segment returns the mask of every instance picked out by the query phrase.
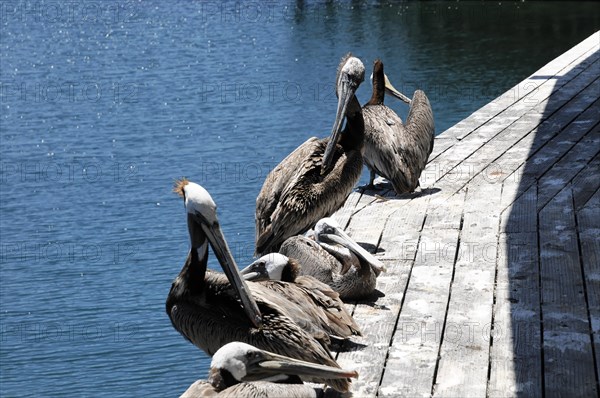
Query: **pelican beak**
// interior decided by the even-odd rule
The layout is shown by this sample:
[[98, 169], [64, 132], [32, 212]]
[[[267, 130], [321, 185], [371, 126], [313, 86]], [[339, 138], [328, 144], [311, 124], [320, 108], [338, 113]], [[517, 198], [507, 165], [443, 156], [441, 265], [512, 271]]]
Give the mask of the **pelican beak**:
[[331, 170], [332, 166], [333, 157], [335, 153], [335, 149], [339, 139], [342, 127], [342, 123], [346, 114], [346, 110], [349, 103], [355, 93], [357, 86], [349, 80], [347, 76], [343, 76], [338, 88], [339, 88], [338, 97], [338, 102], [335, 121], [332, 130], [329, 141], [323, 156], [322, 167], [321, 173], [325, 174]]
[[353, 378], [358, 378], [358, 372], [341, 369], [328, 366], [295, 359], [269, 352], [261, 350], [259, 355], [247, 367], [247, 374], [244, 378], [245, 381], [257, 380], [264, 379], [270, 376], [283, 374], [310, 377], [316, 377], [326, 379]]
[[257, 260], [246, 267], [239, 272], [246, 281], [257, 281], [266, 280], [270, 279], [268, 273], [267, 273], [263, 263], [261, 263]]
[[252, 296], [245, 281], [242, 278], [221, 230], [220, 225], [216, 222], [212, 224], [205, 222], [201, 222], [200, 224], [208, 239], [228, 279], [242, 302], [245, 312], [255, 327], [260, 328], [262, 325], [262, 315], [255, 300]]
[[385, 87], [386, 93], [391, 95], [403, 101], [408, 104], [412, 103], [411, 102], [411, 99], [406, 96], [395, 89], [395, 88], [391, 83], [388, 78], [387, 75], [384, 74]]
[[319, 238], [341, 245], [349, 249], [360, 258], [371, 265], [371, 266], [377, 274], [386, 271], [385, 267], [381, 261], [376, 258], [359, 245], [347, 235], [344, 231], [339, 228], [334, 228], [334, 234], [323, 234], [319, 235]]

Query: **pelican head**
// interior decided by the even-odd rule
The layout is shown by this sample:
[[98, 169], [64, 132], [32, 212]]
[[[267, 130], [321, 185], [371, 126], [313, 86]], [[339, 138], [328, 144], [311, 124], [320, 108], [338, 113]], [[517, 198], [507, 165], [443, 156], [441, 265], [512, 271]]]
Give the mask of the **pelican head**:
[[330, 244], [339, 245], [350, 250], [357, 256], [369, 264], [374, 269], [377, 274], [385, 270], [384, 264], [364, 249], [348, 236], [334, 219], [329, 216], [318, 221], [314, 229], [317, 242], [325, 248], [331, 248]]
[[235, 261], [227, 244], [219, 224], [216, 212], [217, 206], [208, 192], [201, 186], [185, 179], [176, 182], [174, 191], [183, 197], [188, 219], [188, 225], [191, 241], [191, 250], [198, 251], [199, 256], [203, 256], [199, 252], [206, 244], [207, 238], [228, 279], [240, 298], [247, 316], [256, 327], [260, 327], [262, 320], [261, 313], [245, 282], [241, 277]]
[[408, 104], [412, 103], [411, 102], [410, 98], [399, 92], [391, 83], [388, 77], [384, 72], [383, 64], [380, 59], [376, 59], [374, 62], [372, 75], [371, 73], [370, 77], [370, 81], [374, 87], [376, 84], [376, 80], [379, 76], [383, 75], [384, 87], [386, 93], [395, 97], [399, 99]]
[[266, 280], [277, 280], [290, 282], [294, 281], [299, 272], [299, 266], [295, 261], [280, 253], [271, 253], [261, 257], [240, 271], [245, 280], [255, 281]]
[[364, 79], [365, 69], [364, 64], [350, 53], [341, 60], [338, 68], [336, 80], [336, 94], [338, 98], [338, 102], [335, 120], [327, 147], [323, 156], [322, 171], [326, 172], [331, 169], [334, 152], [335, 147], [338, 141], [342, 126], [342, 120], [346, 114], [348, 105], [354, 96], [357, 89]]
[[232, 378], [237, 382], [244, 382], [262, 380], [279, 381], [284, 380], [293, 375], [300, 377], [316, 377], [329, 379], [350, 378], [357, 378], [359, 374], [355, 371], [350, 371], [295, 359], [259, 349], [251, 345], [239, 342], [231, 342], [220, 348], [213, 356], [209, 376], [209, 382], [218, 390], [224, 389], [235, 383]]

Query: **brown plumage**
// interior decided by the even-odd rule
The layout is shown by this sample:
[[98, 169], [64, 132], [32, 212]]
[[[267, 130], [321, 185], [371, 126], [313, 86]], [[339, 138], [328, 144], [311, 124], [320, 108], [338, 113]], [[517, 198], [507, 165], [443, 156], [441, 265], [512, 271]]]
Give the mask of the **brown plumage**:
[[[363, 114], [365, 125], [365, 142], [364, 161], [370, 171], [370, 179], [369, 186], [373, 185], [375, 172], [389, 180], [397, 194], [412, 192], [419, 186], [419, 178], [426, 164], [434, 143], [434, 121], [431, 107], [427, 97], [423, 91], [415, 90], [412, 101], [399, 92], [388, 82], [383, 70], [383, 63], [376, 59], [373, 70], [373, 93], [371, 99], [363, 108]], [[405, 125], [395, 112], [383, 104], [385, 91], [398, 98], [410, 103], [410, 108]]]
[[[338, 107], [331, 137], [322, 139], [311, 138], [291, 153], [274, 169], [268, 175], [256, 200], [256, 244], [255, 254], [259, 256], [271, 252], [277, 251], [282, 242], [289, 237], [304, 232], [318, 220], [333, 213], [342, 206], [361, 174], [364, 133], [364, 126], [361, 107], [354, 94], [364, 77], [364, 67], [361, 61], [349, 54], [342, 59], [338, 69], [336, 83], [338, 99]], [[346, 128], [341, 133], [342, 121], [345, 115], [346, 121]]]
[[354, 335], [361, 335], [359, 327], [347, 311], [337, 292], [330, 287], [311, 276], [299, 275], [300, 269], [298, 262], [279, 253], [271, 253], [260, 258], [241, 271], [245, 279], [260, 284], [304, 309], [310, 316], [312, 323], [311, 328], [317, 326], [331, 336], [344, 339]]
[[[196, 346], [211, 355], [224, 345], [233, 341], [243, 341], [260, 348], [310, 362], [339, 367], [322, 341], [316, 339], [325, 334], [320, 329], [311, 333], [306, 330], [311, 323], [310, 315], [304, 309], [258, 284], [246, 284], [242, 279], [221, 231], [216, 214], [216, 205], [206, 190], [197, 184], [187, 182], [180, 184], [180, 190], [185, 200], [191, 244], [191, 249], [181, 271], [173, 283], [166, 302], [166, 310], [175, 329]], [[226, 274], [207, 270], [208, 250], [210, 244]], [[314, 381], [327, 383], [339, 391], [347, 391], [350, 383], [347, 379], [329, 380], [315, 377]]]
[[380, 261], [361, 247], [347, 235], [333, 218], [323, 218], [314, 227], [314, 239], [299, 235], [287, 239], [280, 248], [280, 253], [297, 260], [300, 265], [299, 269], [301, 275], [309, 275], [328, 285], [339, 294], [342, 300], [355, 300], [364, 298], [372, 294], [376, 287], [376, 278], [385, 268]]

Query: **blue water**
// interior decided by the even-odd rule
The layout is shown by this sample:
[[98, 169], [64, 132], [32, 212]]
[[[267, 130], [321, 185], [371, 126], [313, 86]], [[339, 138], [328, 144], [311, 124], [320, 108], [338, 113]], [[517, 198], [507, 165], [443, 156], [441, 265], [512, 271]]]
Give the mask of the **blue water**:
[[[370, 72], [374, 57], [381, 57], [392, 83], [409, 95], [417, 86], [429, 93], [439, 134], [596, 30], [600, 24], [594, 3], [416, 3], [344, 2], [249, 3], [112, 1], [36, 2], [1, 2], [0, 7], [0, 127], [1, 137], [0, 222], [0, 397], [176, 396], [197, 378], [206, 376], [209, 359], [173, 330], [163, 308], [168, 291], [186, 256], [188, 243], [183, 204], [170, 190], [175, 178], [185, 176], [205, 186], [218, 204], [223, 230], [240, 265], [249, 263], [253, 251], [255, 198], [268, 171], [309, 136], [327, 136], [333, 122], [336, 102], [332, 89], [338, 60], [350, 50], [362, 59]], [[367, 81], [357, 93], [362, 103], [369, 99], [371, 86]], [[389, 104], [404, 117], [407, 108], [390, 100]]]

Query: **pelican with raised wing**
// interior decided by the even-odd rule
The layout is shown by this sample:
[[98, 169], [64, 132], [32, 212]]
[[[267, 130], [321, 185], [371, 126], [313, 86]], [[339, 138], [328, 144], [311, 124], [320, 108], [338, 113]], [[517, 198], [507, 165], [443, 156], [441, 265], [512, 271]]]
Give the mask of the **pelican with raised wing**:
[[[346, 198], [360, 178], [363, 161], [364, 124], [362, 114], [362, 109], [355, 95], [356, 90], [364, 79], [364, 64], [357, 58], [348, 53], [341, 61], [338, 68], [336, 80], [336, 93], [338, 100], [336, 116], [330, 137], [322, 139], [310, 138], [290, 154], [269, 173], [256, 200], [256, 243], [255, 254], [259, 256], [277, 251], [286, 238], [305, 232], [321, 218], [330, 215], [342, 206]], [[346, 126], [342, 132], [342, 123], [345, 116]]]
[[[412, 100], [396, 90], [389, 81], [383, 70], [383, 63], [378, 59], [374, 63], [372, 79], [373, 91], [371, 99], [363, 108], [363, 114], [365, 126], [365, 142], [364, 161], [370, 171], [369, 187], [373, 187], [373, 181], [376, 173], [389, 180], [397, 194], [412, 192], [419, 186], [419, 178], [426, 164], [434, 143], [434, 123], [432, 110], [428, 99], [424, 92], [418, 89], [414, 92]], [[411, 105], [404, 125], [396, 113], [384, 104], [385, 92]]]
[[358, 378], [357, 372], [301, 361], [271, 352], [265, 351], [241, 342], [233, 342], [224, 346], [216, 352], [212, 359], [208, 380], [199, 380], [192, 384], [179, 398], [224, 397], [247, 398], [290, 398], [313, 397], [322, 396], [323, 392], [322, 388], [304, 385], [302, 381], [317, 377], [333, 380], [337, 379]]
[[[259, 284], [246, 283], [241, 277], [222, 232], [216, 213], [216, 205], [207, 191], [199, 185], [184, 179], [176, 183], [175, 191], [184, 198], [191, 244], [191, 249], [183, 267], [173, 283], [166, 302], [166, 310], [175, 329], [195, 345], [210, 355], [229, 342], [242, 341], [263, 349], [306, 361], [339, 368], [324, 343], [318, 340], [319, 330], [311, 334], [297, 323], [310, 325], [313, 321], [303, 309]], [[209, 243], [225, 273], [223, 274], [207, 269]], [[314, 381], [327, 383], [339, 391], [347, 391], [349, 386], [348, 379], [329, 380], [317, 377]]]

